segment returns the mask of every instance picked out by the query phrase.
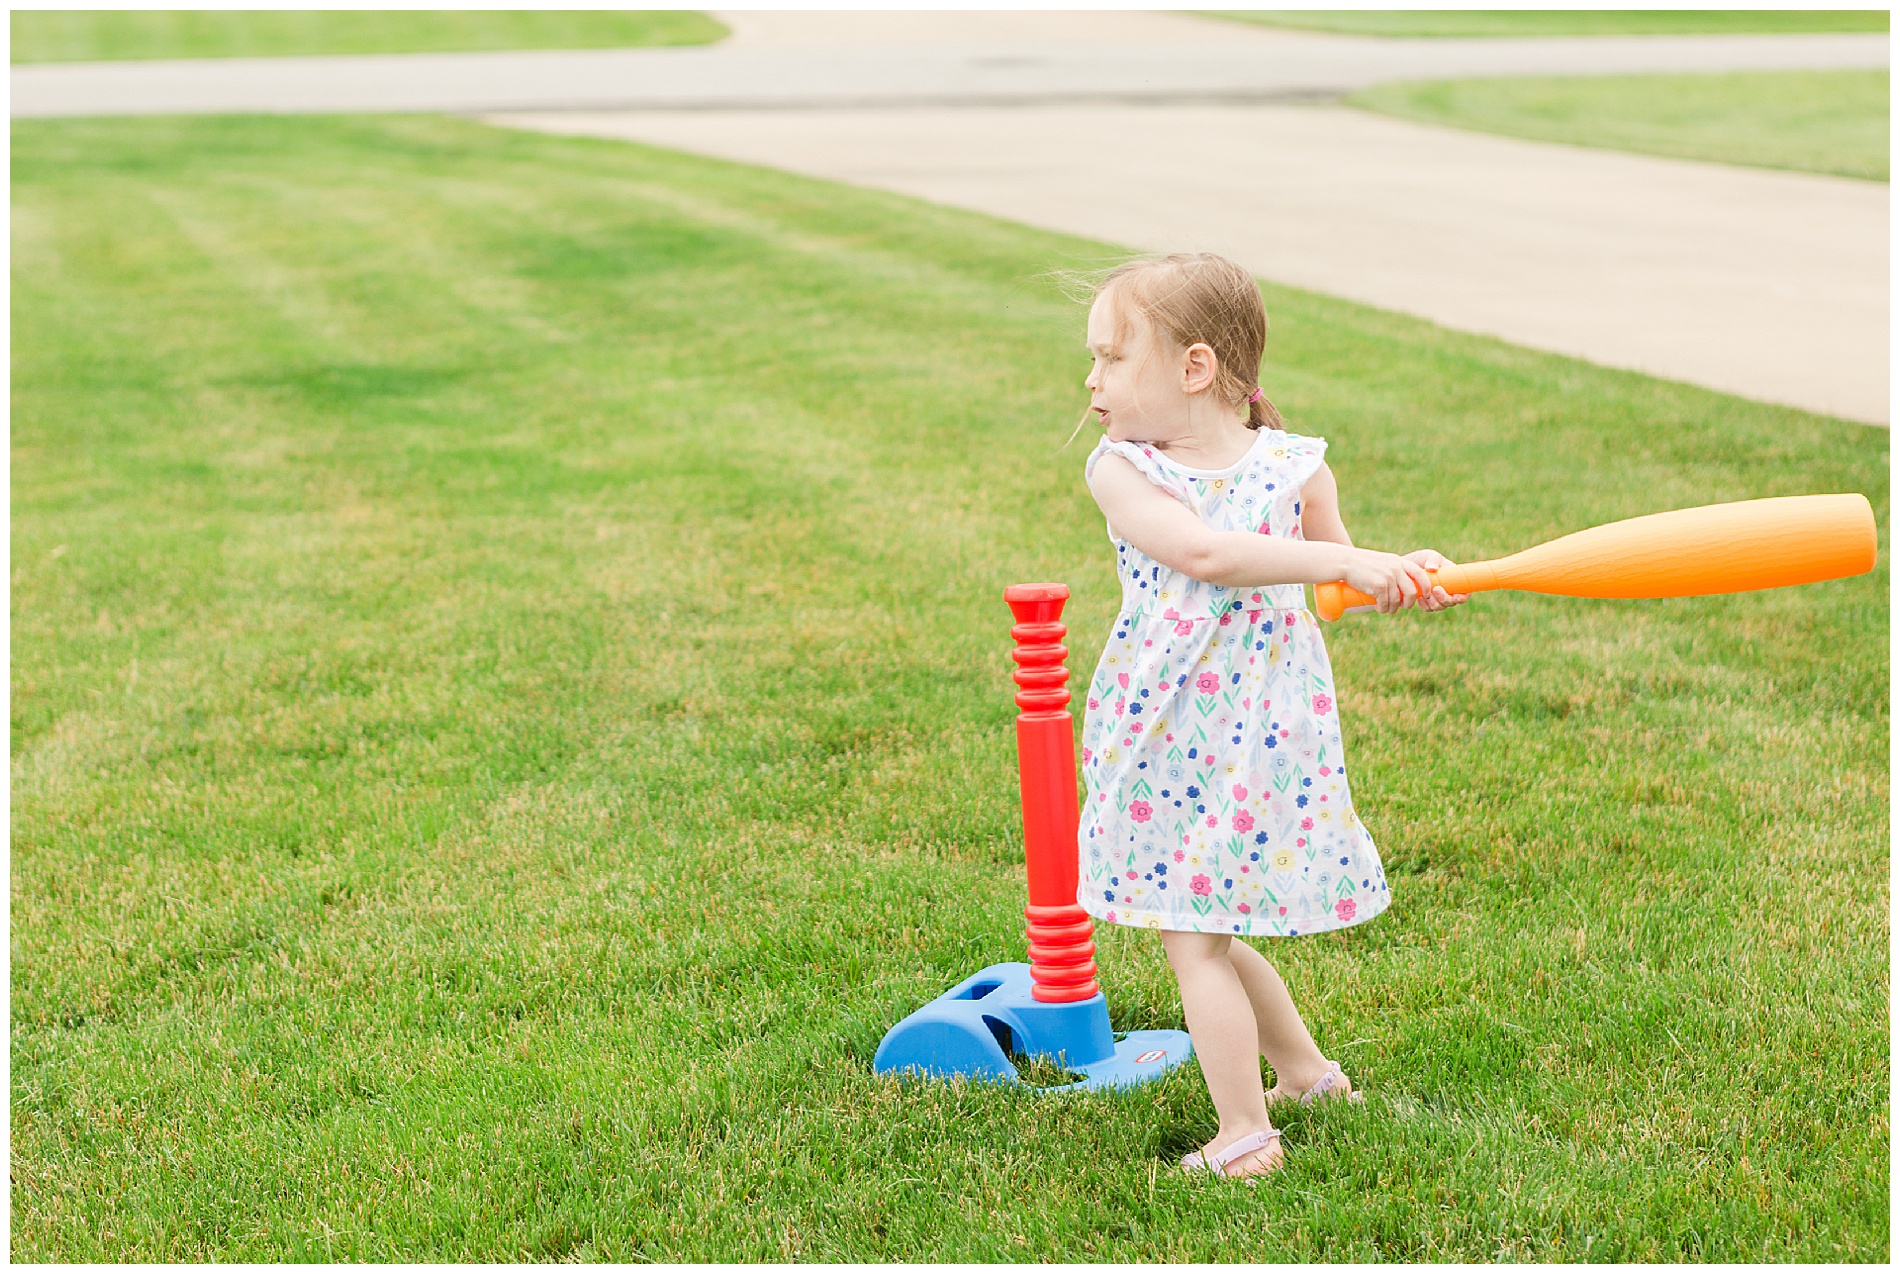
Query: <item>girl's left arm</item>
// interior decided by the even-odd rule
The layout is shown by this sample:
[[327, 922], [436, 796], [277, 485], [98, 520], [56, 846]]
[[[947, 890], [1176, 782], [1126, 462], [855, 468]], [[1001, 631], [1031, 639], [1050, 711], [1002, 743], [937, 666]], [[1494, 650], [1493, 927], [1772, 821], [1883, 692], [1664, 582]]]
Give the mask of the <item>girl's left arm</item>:
[[[1340, 515], [1336, 478], [1323, 461], [1301, 490], [1302, 506], [1300, 516], [1302, 537], [1308, 540], [1324, 540], [1351, 546], [1352, 541]], [[1451, 594], [1441, 587], [1434, 586], [1429, 597], [1420, 596], [1419, 607], [1428, 611], [1439, 611], [1468, 600], [1466, 594]], [[1432, 572], [1452, 563], [1435, 550], [1421, 549], [1402, 555]]]
[[1302, 507], [1300, 518], [1303, 539], [1317, 539], [1349, 545], [1353, 542], [1340, 517], [1336, 479], [1323, 461], [1301, 490]]

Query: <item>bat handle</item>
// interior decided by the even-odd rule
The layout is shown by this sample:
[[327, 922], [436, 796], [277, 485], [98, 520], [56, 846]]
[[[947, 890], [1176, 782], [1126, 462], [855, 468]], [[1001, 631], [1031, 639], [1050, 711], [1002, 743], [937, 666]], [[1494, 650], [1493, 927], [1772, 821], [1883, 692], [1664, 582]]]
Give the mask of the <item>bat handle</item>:
[[[1376, 598], [1352, 588], [1343, 581], [1333, 581], [1316, 585], [1316, 612], [1323, 621], [1336, 621], [1348, 608], [1376, 605]], [[1469, 568], [1449, 565], [1439, 571], [1431, 573], [1434, 584], [1442, 586], [1452, 594], [1474, 591], [1474, 581], [1468, 573]]]

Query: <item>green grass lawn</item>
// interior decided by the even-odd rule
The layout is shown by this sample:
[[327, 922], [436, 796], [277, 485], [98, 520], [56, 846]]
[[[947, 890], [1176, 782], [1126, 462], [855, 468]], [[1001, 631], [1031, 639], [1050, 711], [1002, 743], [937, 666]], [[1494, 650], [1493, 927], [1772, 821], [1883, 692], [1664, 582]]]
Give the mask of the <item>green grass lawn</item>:
[[1208, 11], [1209, 15], [1268, 26], [1370, 36], [1416, 38], [1471, 37], [1538, 37], [1641, 34], [1726, 34], [1889, 31], [1890, 16], [1887, 10], [1501, 10], [1436, 10]]
[[704, 44], [723, 38], [727, 28], [702, 12], [664, 10], [618, 11], [258, 10], [160, 11], [130, 10], [16, 10], [11, 13], [11, 59], [14, 64], [84, 60], [284, 56], [537, 49], [565, 49]]
[[1885, 71], [1828, 71], [1590, 77], [1494, 78], [1388, 84], [1364, 90], [1348, 99], [1352, 105], [1416, 121], [1544, 141], [1623, 150], [1669, 157], [1887, 181], [1889, 174], [1889, 73]]
[[[1370, 1096], [1364, 1107], [1287, 1111], [1288, 1168], [1252, 1190], [1181, 1178], [1173, 1161], [1214, 1129], [1196, 1067], [1138, 1093], [1080, 1096], [875, 1078], [869, 1060], [885, 1028], [974, 969], [1023, 954], [1005, 584], [1069, 581], [1072, 663], [1087, 671], [1119, 603], [1108, 542], [1080, 476], [1084, 317], [1045, 272], [1108, 261], [1113, 249], [890, 196], [620, 144], [511, 133], [444, 118], [254, 118], [32, 121], [13, 126], [11, 1248], [15, 1260], [1886, 1260], [1888, 1256], [1888, 432], [1615, 372], [1276, 286], [1267, 386], [1296, 429], [1324, 436], [1360, 543], [1492, 556], [1586, 525], [1663, 508], [1788, 493], [1865, 491], [1883, 526], [1881, 568], [1859, 579], [1756, 595], [1634, 604], [1488, 594], [1449, 616], [1352, 617], [1329, 630], [1361, 811], [1385, 855], [1395, 904], [1367, 927], [1269, 946], [1323, 1046]], [[1181, 1025], [1179, 997], [1151, 936], [1110, 930], [1099, 957], [1117, 1029]]]

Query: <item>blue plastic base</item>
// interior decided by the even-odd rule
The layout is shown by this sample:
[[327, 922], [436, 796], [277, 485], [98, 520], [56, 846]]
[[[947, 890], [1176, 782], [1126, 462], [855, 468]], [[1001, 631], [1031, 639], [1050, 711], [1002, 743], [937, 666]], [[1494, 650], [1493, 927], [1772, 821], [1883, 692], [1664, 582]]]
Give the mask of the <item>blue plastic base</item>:
[[1192, 1045], [1186, 1032], [1170, 1030], [1131, 1032], [1119, 1042], [1113, 1038], [1104, 996], [1062, 1005], [1033, 1000], [1029, 964], [1004, 962], [978, 972], [899, 1022], [886, 1034], [874, 1058], [874, 1071], [883, 1074], [911, 1071], [941, 1078], [961, 1077], [1022, 1084], [1010, 1055], [1048, 1055], [1085, 1078], [1049, 1091], [1137, 1085], [1158, 1078], [1193, 1055]]

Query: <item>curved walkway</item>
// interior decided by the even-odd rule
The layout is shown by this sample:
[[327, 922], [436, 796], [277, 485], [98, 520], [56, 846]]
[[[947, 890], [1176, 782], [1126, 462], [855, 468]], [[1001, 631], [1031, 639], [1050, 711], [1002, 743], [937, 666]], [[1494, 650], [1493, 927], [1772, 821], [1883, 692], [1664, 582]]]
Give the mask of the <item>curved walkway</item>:
[[1887, 66], [1887, 36], [1649, 37], [1536, 40], [1384, 40], [1279, 32], [1175, 13], [722, 13], [735, 37], [713, 48], [28, 66], [13, 69], [14, 116], [213, 111], [466, 110], [512, 126], [642, 141], [886, 189], [1143, 249], [1215, 248], [1267, 277], [1556, 352], [1871, 423], [1888, 422], [1888, 186], [1665, 160], [1436, 129], [1311, 103], [1384, 80], [1486, 75]]
[[1886, 67], [1889, 41], [1882, 35], [1666, 36], [1531, 40], [1390, 40], [1285, 32], [1175, 14], [999, 13], [721, 13], [736, 34], [726, 42], [706, 47], [42, 64], [11, 68], [13, 117], [172, 113], [801, 108], [1092, 102], [1266, 101], [1328, 97], [1393, 80], [1490, 75]]

